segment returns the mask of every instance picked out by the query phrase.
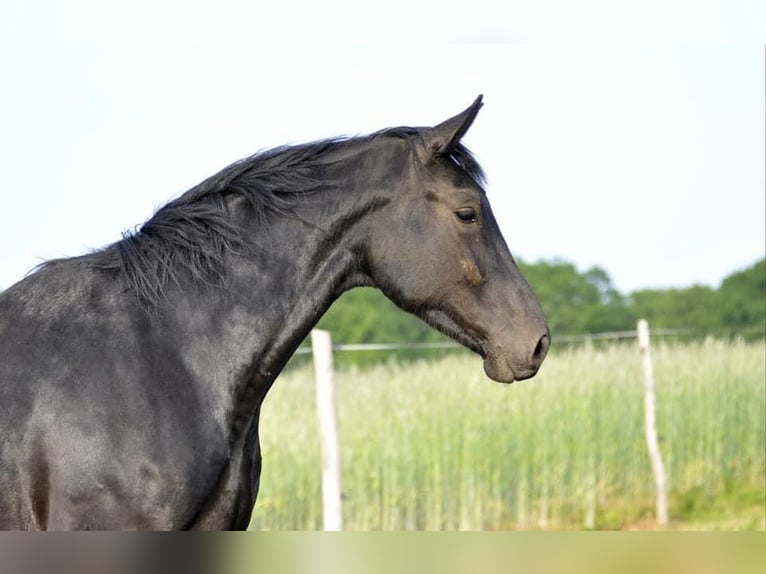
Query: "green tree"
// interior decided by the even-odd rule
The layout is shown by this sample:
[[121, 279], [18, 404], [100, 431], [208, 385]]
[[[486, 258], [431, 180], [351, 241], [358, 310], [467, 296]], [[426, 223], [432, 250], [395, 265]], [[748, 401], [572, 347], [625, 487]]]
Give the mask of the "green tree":
[[631, 308], [636, 316], [647, 319], [653, 328], [688, 328], [702, 330], [711, 330], [719, 326], [719, 319], [717, 315], [718, 296], [715, 290], [706, 286], [696, 285], [691, 287], [680, 289], [651, 289], [635, 291], [631, 296]]
[[571, 263], [556, 259], [549, 261], [539, 261], [535, 263], [519, 262], [519, 267], [527, 278], [541, 303], [546, 315], [555, 341], [556, 334], [567, 335], [629, 329], [635, 324], [635, 317], [627, 306], [625, 299], [614, 287], [607, 272], [599, 267], [594, 267], [582, 273]]
[[635, 291], [630, 298], [630, 306], [634, 314], [647, 319], [654, 327], [667, 328], [686, 328], [710, 332], [735, 331], [752, 331], [756, 334], [763, 334], [766, 330], [766, 259], [762, 259], [746, 269], [733, 273], [725, 278], [718, 289], [697, 285], [683, 289], [645, 290]]
[[763, 333], [766, 329], [766, 257], [747, 268], [732, 274], [724, 279], [719, 289], [719, 306], [717, 312], [722, 326], [735, 329], [754, 329]]

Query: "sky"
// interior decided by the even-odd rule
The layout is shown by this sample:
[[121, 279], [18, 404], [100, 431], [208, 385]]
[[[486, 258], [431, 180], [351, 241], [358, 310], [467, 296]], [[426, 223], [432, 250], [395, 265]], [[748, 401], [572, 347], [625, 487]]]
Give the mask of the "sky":
[[[218, 2], [215, 13], [205, 13], [196, 2], [136, 2], [118, 12], [101, 2], [60, 3], [11, 0], [0, 19], [0, 288], [8, 287], [45, 259], [79, 254], [115, 241], [147, 219], [159, 206], [235, 160], [269, 147], [341, 135], [362, 134], [395, 125], [434, 125], [467, 107], [480, 92], [486, 103], [465, 140], [487, 173], [489, 199], [513, 254], [527, 261], [562, 258], [584, 270], [596, 265], [606, 269], [619, 291], [719, 283], [728, 273], [751, 265], [766, 252], [764, 38], [758, 22], [766, 24], [766, 2], [645, 2], [620, 12], [611, 2], [584, 2], [615, 22], [596, 31], [587, 16], [553, 0], [531, 4], [478, 2], [467, 16], [447, 0], [434, 20], [422, 5], [393, 1], [387, 13], [362, 11], [362, 4], [335, 0], [290, 12], [286, 4], [264, 9], [253, 3]], [[332, 18], [328, 7], [342, 8]]]

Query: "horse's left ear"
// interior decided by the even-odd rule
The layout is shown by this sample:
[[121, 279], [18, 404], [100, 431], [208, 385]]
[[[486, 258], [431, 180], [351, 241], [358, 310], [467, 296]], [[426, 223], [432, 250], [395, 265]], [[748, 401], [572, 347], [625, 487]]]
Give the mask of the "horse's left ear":
[[483, 96], [479, 95], [469, 108], [457, 115], [445, 121], [434, 127], [426, 129], [422, 134], [426, 154], [431, 157], [447, 154], [461, 139], [469, 129], [483, 104], [482, 102]]

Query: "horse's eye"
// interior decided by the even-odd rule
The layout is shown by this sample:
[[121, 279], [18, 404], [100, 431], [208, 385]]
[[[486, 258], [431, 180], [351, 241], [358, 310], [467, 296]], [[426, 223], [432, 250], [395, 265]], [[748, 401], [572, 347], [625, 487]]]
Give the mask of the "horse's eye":
[[473, 223], [477, 221], [477, 217], [475, 209], [471, 207], [466, 207], [456, 210], [455, 213], [456, 217], [463, 223]]

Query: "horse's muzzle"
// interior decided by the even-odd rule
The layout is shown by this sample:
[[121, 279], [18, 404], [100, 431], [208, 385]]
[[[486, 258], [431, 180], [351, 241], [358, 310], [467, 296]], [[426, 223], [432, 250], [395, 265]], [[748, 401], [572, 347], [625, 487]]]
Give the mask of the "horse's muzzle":
[[488, 377], [498, 382], [510, 383], [531, 378], [537, 373], [550, 348], [550, 335], [547, 331], [535, 341], [535, 345], [530, 352], [519, 352], [518, 348], [510, 352], [499, 345], [487, 350], [484, 360], [484, 370]]

